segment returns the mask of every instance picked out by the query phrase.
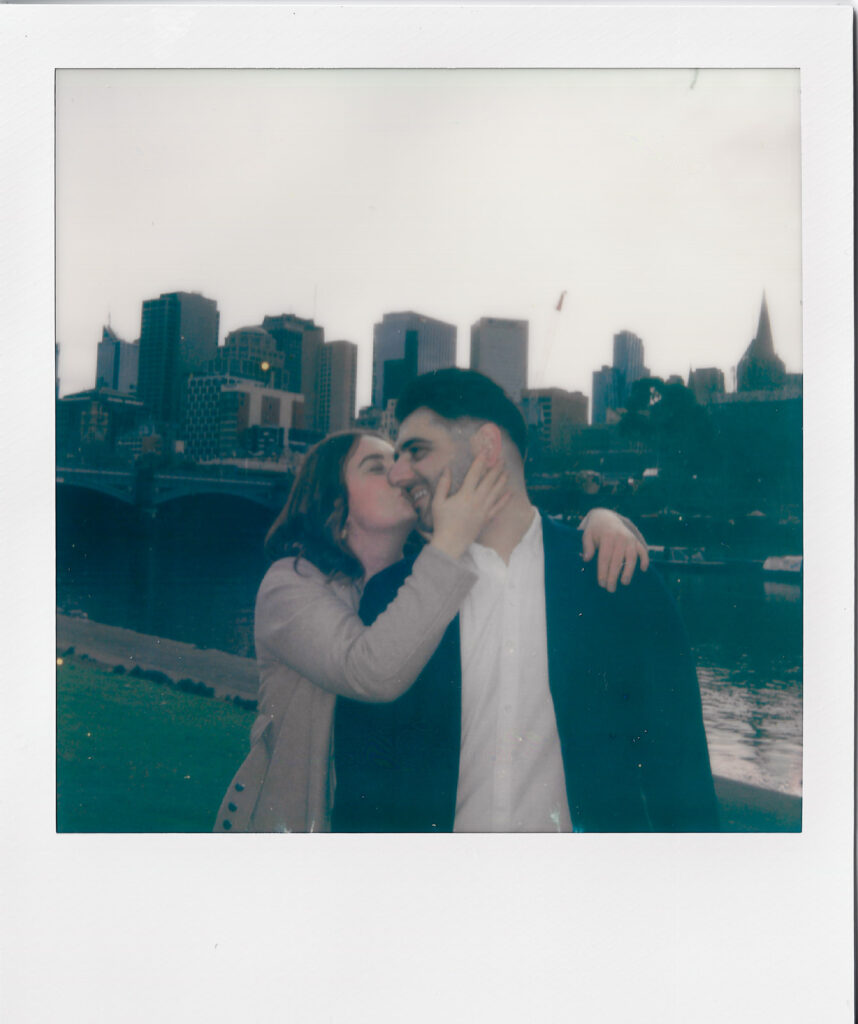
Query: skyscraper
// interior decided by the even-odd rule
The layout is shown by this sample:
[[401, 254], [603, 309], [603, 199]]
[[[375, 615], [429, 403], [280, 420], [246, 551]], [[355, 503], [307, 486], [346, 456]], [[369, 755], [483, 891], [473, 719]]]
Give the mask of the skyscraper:
[[137, 392], [139, 363], [139, 344], [135, 342], [127, 342], [119, 338], [109, 326], [104, 326], [97, 353], [96, 388], [108, 388], [123, 394], [133, 394]]
[[633, 383], [649, 375], [649, 370], [644, 364], [643, 341], [632, 332], [625, 330], [614, 335], [613, 344], [613, 366], [617, 373], [617, 399], [620, 407], [624, 406], [629, 396]]
[[456, 347], [456, 327], [411, 311], [405, 312], [384, 314], [381, 323], [374, 324], [372, 403], [375, 408], [384, 409], [389, 401], [397, 398], [408, 381], [425, 372], [455, 365]]
[[613, 335], [613, 363], [612, 367], [604, 366], [593, 374], [593, 408], [592, 424], [606, 423], [609, 411], [624, 408], [630, 394], [633, 383], [649, 375], [649, 368], [644, 365], [643, 341], [632, 332], [625, 330]]
[[612, 367], [603, 365], [601, 369], [593, 372], [592, 399], [592, 424], [604, 424], [607, 420], [607, 413], [609, 409], [616, 409], [619, 405], [617, 379], [617, 371]]
[[528, 321], [484, 317], [471, 326], [471, 344], [470, 367], [488, 377], [501, 386], [516, 404], [520, 404], [523, 391], [527, 385], [528, 349]]
[[785, 365], [775, 353], [766, 298], [763, 294], [757, 332], [739, 362], [737, 369], [737, 392], [769, 390], [783, 387], [787, 380]]
[[315, 428], [326, 433], [349, 429], [355, 417], [357, 346], [349, 341], [339, 340], [326, 343], [320, 347], [316, 388], [317, 399]]
[[283, 388], [289, 392], [304, 394], [304, 405], [305, 425], [311, 430], [317, 419], [316, 402], [316, 388], [318, 369], [319, 351], [324, 342], [324, 330], [311, 319], [300, 318], [292, 313], [264, 317], [262, 326], [275, 340], [278, 349], [283, 355]]
[[157, 299], [146, 300], [143, 304], [139, 353], [138, 395], [158, 425], [180, 428], [182, 423], [188, 378], [191, 374], [203, 372], [216, 356], [218, 344], [219, 316], [216, 302], [197, 293], [176, 292], [164, 293]]
[[250, 326], [234, 330], [227, 335], [224, 345], [219, 348], [212, 367], [212, 373], [256, 380], [278, 389], [284, 388], [284, 355], [278, 348], [276, 341], [270, 333], [260, 326]]

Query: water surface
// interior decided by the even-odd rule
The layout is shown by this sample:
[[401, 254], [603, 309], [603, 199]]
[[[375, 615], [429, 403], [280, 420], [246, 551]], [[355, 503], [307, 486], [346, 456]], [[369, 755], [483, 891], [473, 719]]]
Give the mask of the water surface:
[[[240, 500], [196, 498], [170, 503], [153, 524], [139, 524], [132, 510], [98, 497], [63, 489], [58, 504], [57, 571], [57, 605], [62, 611], [83, 611], [92, 620], [253, 657], [253, 607], [256, 591], [266, 567], [261, 545], [272, 514]], [[802, 758], [802, 606], [800, 585], [764, 581], [760, 572], [662, 572], [683, 614], [697, 663], [710, 755], [715, 773], [797, 795], [801, 793]]]

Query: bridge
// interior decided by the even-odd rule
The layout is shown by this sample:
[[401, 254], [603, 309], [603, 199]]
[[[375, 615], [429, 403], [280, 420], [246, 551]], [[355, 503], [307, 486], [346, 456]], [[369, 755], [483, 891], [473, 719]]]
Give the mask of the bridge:
[[284, 504], [293, 480], [292, 473], [226, 466], [186, 467], [154, 470], [150, 467], [136, 465], [125, 468], [95, 468], [66, 465], [56, 467], [56, 486], [65, 486], [94, 491], [129, 505], [151, 511], [168, 502], [181, 498], [199, 495], [227, 495], [247, 500], [271, 510], [279, 510]]

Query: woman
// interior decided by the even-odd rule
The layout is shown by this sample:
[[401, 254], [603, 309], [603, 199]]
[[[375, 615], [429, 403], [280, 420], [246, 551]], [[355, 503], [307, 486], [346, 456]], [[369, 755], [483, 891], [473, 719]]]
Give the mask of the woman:
[[[501, 469], [486, 470], [481, 458], [476, 459], [458, 492], [449, 496], [449, 475], [440, 481], [432, 502], [434, 529], [397, 596], [371, 626], [364, 626], [357, 613], [363, 581], [400, 559], [417, 520], [414, 510], [399, 488], [390, 485], [386, 476], [393, 463], [393, 447], [378, 435], [350, 431], [326, 438], [309, 451], [285, 507], [266, 537], [266, 551], [274, 561], [260, 585], [255, 612], [255, 644], [260, 671], [259, 712], [251, 731], [251, 751], [230, 786], [218, 814], [215, 831], [329, 831], [333, 801], [332, 758], [333, 715], [337, 695], [367, 701], [391, 701], [409, 689], [437, 646], [475, 579], [462, 556], [485, 524], [506, 504], [505, 475]], [[584, 534], [585, 552], [622, 552], [610, 562], [626, 563], [625, 580], [641, 549], [637, 539], [614, 514], [599, 509]]]

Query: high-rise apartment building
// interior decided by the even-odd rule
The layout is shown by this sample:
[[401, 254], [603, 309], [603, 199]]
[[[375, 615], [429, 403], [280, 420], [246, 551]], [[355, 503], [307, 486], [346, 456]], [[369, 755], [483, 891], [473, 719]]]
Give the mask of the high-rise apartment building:
[[138, 395], [157, 424], [168, 426], [173, 434], [182, 427], [188, 376], [205, 371], [217, 355], [219, 323], [219, 314], [216, 302], [197, 293], [175, 292], [164, 293], [157, 299], [146, 300], [143, 304], [139, 350], [139, 368]]
[[354, 421], [356, 394], [357, 347], [350, 341], [339, 340], [326, 343], [320, 347], [318, 355], [318, 368], [316, 382], [316, 429], [326, 433], [350, 429]]
[[137, 392], [140, 348], [138, 342], [127, 342], [118, 337], [110, 326], [104, 326], [97, 352], [96, 388], [109, 388], [121, 394], [134, 394]]
[[283, 356], [283, 374], [282, 387], [287, 391], [303, 394], [305, 401], [305, 423], [311, 429], [317, 418], [316, 401], [316, 388], [319, 360], [319, 351], [324, 342], [324, 330], [311, 319], [302, 318], [292, 314], [282, 314], [274, 316], [264, 316], [262, 326], [275, 340], [278, 350]]
[[518, 320], [484, 317], [471, 326], [471, 345], [470, 368], [483, 374], [502, 387], [516, 404], [520, 404], [523, 391], [527, 385], [528, 353], [528, 321]]
[[389, 401], [397, 399], [405, 385], [413, 378], [425, 372], [455, 365], [456, 349], [456, 327], [414, 312], [404, 312], [384, 314], [381, 322], [374, 325], [372, 392], [372, 405], [383, 410]]

